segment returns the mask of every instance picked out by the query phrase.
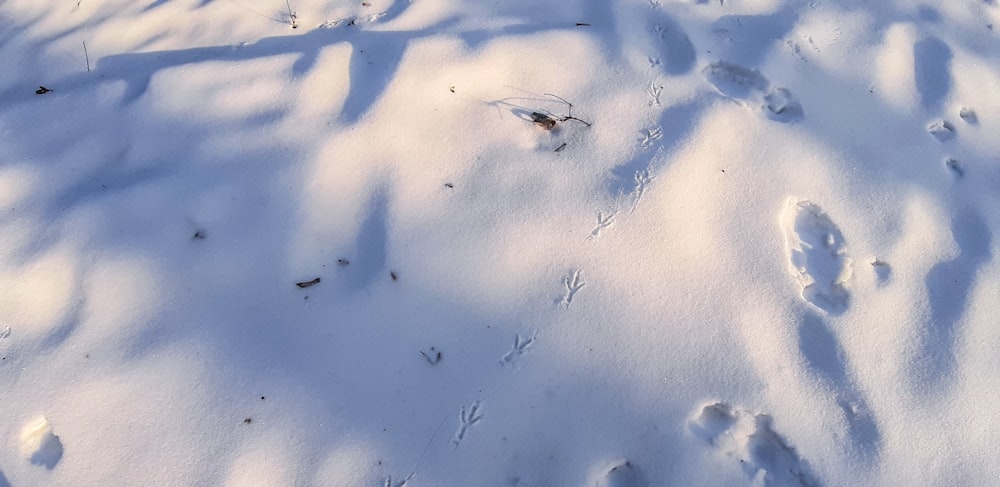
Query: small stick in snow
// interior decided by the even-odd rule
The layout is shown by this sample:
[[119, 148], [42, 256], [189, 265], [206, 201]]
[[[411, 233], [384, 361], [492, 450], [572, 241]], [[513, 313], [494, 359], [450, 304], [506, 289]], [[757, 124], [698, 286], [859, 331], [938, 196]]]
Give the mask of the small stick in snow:
[[320, 279], [322, 278], [318, 277], [312, 280], [296, 283], [296, 285], [300, 288], [307, 288], [317, 284], [322, 281]]
[[39, 86], [39, 88], [35, 91], [36, 95], [43, 95], [52, 91], [54, 91], [43, 86]]
[[415, 477], [417, 470], [420, 466], [434, 440], [452, 413], [448, 413], [441, 421], [425, 445], [423, 450], [416, 463], [410, 473], [397, 482], [394, 482], [391, 476], [386, 479], [383, 485], [385, 487], [405, 487], [408, 482]]
[[543, 94], [559, 99], [568, 105], [568, 114], [565, 116], [557, 116], [550, 113], [535, 111], [530, 114], [531, 120], [536, 124], [546, 130], [551, 130], [555, 128], [557, 124], [570, 120], [574, 120], [590, 127], [592, 124], [576, 117], [572, 116], [572, 104], [563, 98], [549, 93]]
[[87, 72], [91, 72], [91, 69], [89, 61], [89, 55], [87, 50], [86, 43], [87, 42], [83, 41], [83, 48], [85, 55], [86, 64]]
[[290, 6], [289, 0], [286, 0], [286, 6], [289, 18], [289, 22], [292, 29], [297, 29], [298, 26], [297, 21], [297, 16]]

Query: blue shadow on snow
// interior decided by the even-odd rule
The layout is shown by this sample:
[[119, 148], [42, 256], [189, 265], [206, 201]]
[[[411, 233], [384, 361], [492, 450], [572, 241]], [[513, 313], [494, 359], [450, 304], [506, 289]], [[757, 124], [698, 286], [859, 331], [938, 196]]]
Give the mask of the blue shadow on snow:
[[916, 89], [920, 97], [922, 106], [928, 111], [938, 111], [951, 89], [951, 71], [952, 51], [945, 42], [932, 37], [916, 42], [913, 47], [914, 61], [914, 70]]
[[931, 311], [931, 319], [921, 337], [921, 344], [914, 361], [914, 388], [930, 392], [940, 390], [943, 381], [952, 374], [956, 365], [955, 348], [957, 344], [957, 324], [965, 312], [970, 291], [978, 269], [990, 260], [992, 235], [982, 217], [969, 208], [965, 208], [953, 220], [951, 230], [960, 252], [957, 257], [949, 261], [936, 264], [927, 274], [926, 283]]

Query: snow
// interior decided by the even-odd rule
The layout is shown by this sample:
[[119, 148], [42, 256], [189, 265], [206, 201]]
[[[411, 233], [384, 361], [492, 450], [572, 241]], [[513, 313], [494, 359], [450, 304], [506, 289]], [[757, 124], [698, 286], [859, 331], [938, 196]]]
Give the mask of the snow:
[[37, 416], [29, 421], [23, 428], [20, 435], [21, 450], [22, 456], [34, 464], [41, 465], [51, 469], [59, 460], [62, 455], [62, 447], [58, 437], [53, 434], [51, 426], [43, 416]]
[[4, 0], [0, 10], [0, 282], [1, 486], [42, 485], [648, 486], [679, 485], [991, 485], [1000, 477], [997, 403], [1000, 399], [1000, 269], [996, 235], [1000, 222], [1000, 6], [985, 0], [946, 2], [819, 0], [565, 0], [560, 2], [452, 0], [289, 1], [207, 0], [84, 0], [66, 5]]

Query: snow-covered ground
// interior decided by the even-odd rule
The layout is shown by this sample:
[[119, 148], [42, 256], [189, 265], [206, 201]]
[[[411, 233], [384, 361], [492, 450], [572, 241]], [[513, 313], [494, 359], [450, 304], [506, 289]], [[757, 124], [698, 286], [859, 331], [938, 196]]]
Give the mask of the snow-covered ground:
[[64, 3], [0, 0], [0, 486], [83, 485], [646, 487], [677, 485], [1000, 485], [1000, 136], [1000, 6], [993, 0], [918, 1], [914, 0], [500, 0], [82, 0]]

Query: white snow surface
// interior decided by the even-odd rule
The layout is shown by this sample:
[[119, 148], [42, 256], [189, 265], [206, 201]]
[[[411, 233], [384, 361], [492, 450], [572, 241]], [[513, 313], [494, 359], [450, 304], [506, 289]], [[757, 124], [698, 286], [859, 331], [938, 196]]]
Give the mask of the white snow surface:
[[0, 447], [0, 487], [92, 485], [634, 487], [673, 486], [1000, 485], [1000, 96], [1000, 6], [996, 1], [834, 0], [323, 0], [75, 0], [71, 2], [0, 0]]

